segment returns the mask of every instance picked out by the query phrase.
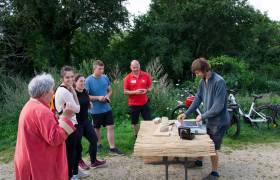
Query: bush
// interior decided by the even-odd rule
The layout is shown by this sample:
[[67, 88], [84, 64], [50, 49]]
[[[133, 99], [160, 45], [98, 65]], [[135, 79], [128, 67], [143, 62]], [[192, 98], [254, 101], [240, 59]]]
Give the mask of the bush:
[[248, 90], [252, 89], [253, 78], [253, 74], [248, 70], [248, 67], [244, 60], [227, 56], [224, 55], [222, 56], [217, 57], [209, 59], [212, 69], [221, 75], [222, 75], [226, 82], [229, 89], [239, 89]]

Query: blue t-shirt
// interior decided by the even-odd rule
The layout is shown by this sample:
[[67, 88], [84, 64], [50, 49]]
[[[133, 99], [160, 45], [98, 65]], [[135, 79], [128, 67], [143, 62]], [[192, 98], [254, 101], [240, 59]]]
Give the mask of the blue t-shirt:
[[[108, 87], [110, 86], [110, 82], [109, 78], [105, 75], [103, 75], [100, 77], [95, 77], [92, 75], [90, 75], [90, 76], [86, 78], [85, 85], [86, 89], [91, 96], [105, 96], [108, 92]], [[111, 111], [111, 107], [109, 103], [105, 102], [101, 102], [97, 100], [93, 101], [92, 100], [93, 105], [90, 111], [90, 113], [95, 114], [105, 113], [109, 111]]]

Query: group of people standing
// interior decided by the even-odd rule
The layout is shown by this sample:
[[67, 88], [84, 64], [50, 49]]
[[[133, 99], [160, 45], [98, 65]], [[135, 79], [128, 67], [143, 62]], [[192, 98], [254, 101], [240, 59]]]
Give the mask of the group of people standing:
[[[61, 70], [61, 83], [54, 93], [55, 84], [52, 75], [44, 73], [33, 78], [28, 85], [28, 90], [30, 98], [21, 111], [18, 124], [18, 132], [14, 163], [17, 180], [28, 180], [32, 179], [57, 180], [77, 179], [88, 176], [88, 174], [79, 170], [79, 166], [83, 169], [96, 168], [106, 165], [106, 161], [96, 159], [97, 151], [102, 149], [102, 142], [100, 130], [102, 126], [106, 128], [110, 154], [120, 155], [124, 155], [115, 145], [114, 123], [110, 99], [112, 95], [112, 87], [109, 79], [104, 73], [104, 63], [98, 59], [93, 65], [93, 74], [86, 78], [82, 75], [74, 73], [74, 68], [65, 65]], [[192, 63], [192, 72], [201, 79], [194, 101], [187, 111], [179, 116], [177, 120], [182, 121], [197, 109], [202, 102], [204, 106], [204, 112], [196, 117], [196, 121], [205, 121], [208, 134], [215, 144], [216, 155], [211, 157], [212, 167], [212, 171], [205, 179], [216, 179], [219, 177], [218, 168], [218, 151], [221, 146], [223, 137], [230, 123], [229, 115], [227, 111], [227, 94], [225, 81], [220, 75], [212, 71], [207, 59], [199, 58]], [[139, 130], [139, 115], [141, 114], [144, 120], [152, 120], [149, 105], [149, 100], [147, 93], [152, 89], [152, 81], [149, 74], [141, 70], [139, 61], [133, 60], [130, 65], [131, 72], [124, 79], [124, 94], [128, 96], [128, 103], [130, 111], [132, 127], [136, 138]], [[89, 151], [91, 164], [87, 165], [82, 159], [82, 147], [81, 140], [83, 136], [90, 142]], [[198, 157], [195, 162], [195, 166], [203, 166], [203, 158]], [[93, 121], [92, 123], [89, 119], [88, 111]]]
[[[31, 80], [28, 86], [28, 90], [30, 98], [21, 111], [19, 119], [17, 143], [14, 161], [15, 165], [16, 179], [26, 180], [27, 179], [72, 179], [74, 180], [89, 176], [89, 174], [79, 168], [86, 170], [92, 168], [105, 167], [106, 161], [97, 159], [97, 152], [103, 148], [102, 144], [101, 131], [102, 126], [106, 128], [109, 147], [109, 153], [113, 155], [124, 155], [124, 153], [116, 147], [115, 142], [114, 123], [110, 99], [112, 95], [112, 87], [109, 79], [104, 73], [104, 63], [100, 60], [96, 60], [93, 65], [93, 73], [86, 78], [83, 74], [75, 74], [73, 67], [67, 66], [62, 67], [60, 74], [61, 84], [55, 89], [55, 85], [53, 77], [49, 74], [45, 74], [38, 75]], [[130, 65], [132, 72], [125, 78], [124, 89], [124, 93], [128, 96], [132, 119], [132, 123], [136, 137], [139, 127], [137, 126], [140, 112], [146, 120], [150, 120], [151, 118], [148, 102], [147, 92], [151, 89], [152, 83], [150, 76], [146, 73], [140, 70], [140, 64], [137, 60], [133, 60]], [[89, 142], [89, 147], [90, 165], [86, 164], [82, 158], [82, 146], [81, 142], [83, 135]], [[92, 118], [93, 122], [89, 121], [89, 113]]]

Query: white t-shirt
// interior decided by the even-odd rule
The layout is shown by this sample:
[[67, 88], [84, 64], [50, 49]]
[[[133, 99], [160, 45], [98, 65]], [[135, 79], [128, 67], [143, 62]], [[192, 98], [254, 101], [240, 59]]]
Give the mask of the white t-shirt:
[[[79, 113], [80, 109], [80, 105], [76, 103], [74, 97], [72, 93], [64, 87], [58, 87], [55, 94], [55, 107], [58, 112], [62, 112], [63, 108], [63, 107], [66, 102], [71, 104], [73, 108], [74, 113]], [[74, 124], [78, 124], [78, 123], [76, 119], [76, 115], [74, 115], [71, 119], [72, 123]]]

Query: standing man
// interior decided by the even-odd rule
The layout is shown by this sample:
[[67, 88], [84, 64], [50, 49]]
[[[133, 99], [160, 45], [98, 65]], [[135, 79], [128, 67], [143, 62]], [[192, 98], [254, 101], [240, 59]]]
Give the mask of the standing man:
[[152, 82], [151, 78], [149, 74], [143, 71], [141, 71], [139, 61], [135, 60], [132, 60], [130, 65], [131, 73], [127, 75], [124, 79], [124, 94], [129, 96], [128, 97], [128, 104], [130, 109], [131, 117], [132, 129], [133, 127], [135, 137], [138, 137], [137, 136], [139, 129], [138, 120], [139, 122], [139, 116], [141, 112], [141, 114], [144, 120], [152, 120], [149, 105], [149, 100], [147, 94], [148, 91], [151, 91], [152, 86]]
[[107, 137], [110, 148], [109, 151], [110, 154], [119, 155], [125, 155], [115, 146], [114, 127], [114, 123], [112, 113], [112, 109], [109, 103], [110, 102], [110, 98], [112, 94], [112, 90], [109, 78], [104, 74], [104, 63], [100, 60], [96, 60], [93, 65], [93, 74], [86, 78], [86, 88], [89, 94], [90, 99], [93, 105], [90, 111], [93, 119], [95, 131], [98, 139], [98, 151], [100, 151], [102, 147], [101, 134], [100, 130], [101, 126], [106, 127], [107, 133]]
[[[221, 145], [224, 134], [228, 127], [229, 127], [230, 119], [227, 109], [227, 91], [226, 84], [223, 78], [218, 74], [212, 71], [210, 66], [206, 59], [202, 58], [197, 58], [192, 64], [192, 71], [196, 76], [201, 78], [196, 96], [194, 101], [188, 110], [183, 114], [179, 116], [179, 120], [183, 120], [196, 110], [203, 101], [204, 113], [196, 117], [196, 121], [200, 122], [205, 119], [207, 128], [207, 133], [213, 141], [215, 145], [216, 155], [211, 157], [212, 168], [212, 172], [208, 176], [202, 179], [218, 179], [219, 175], [218, 170], [218, 150], [220, 150]], [[202, 166], [202, 158], [194, 164]]]

